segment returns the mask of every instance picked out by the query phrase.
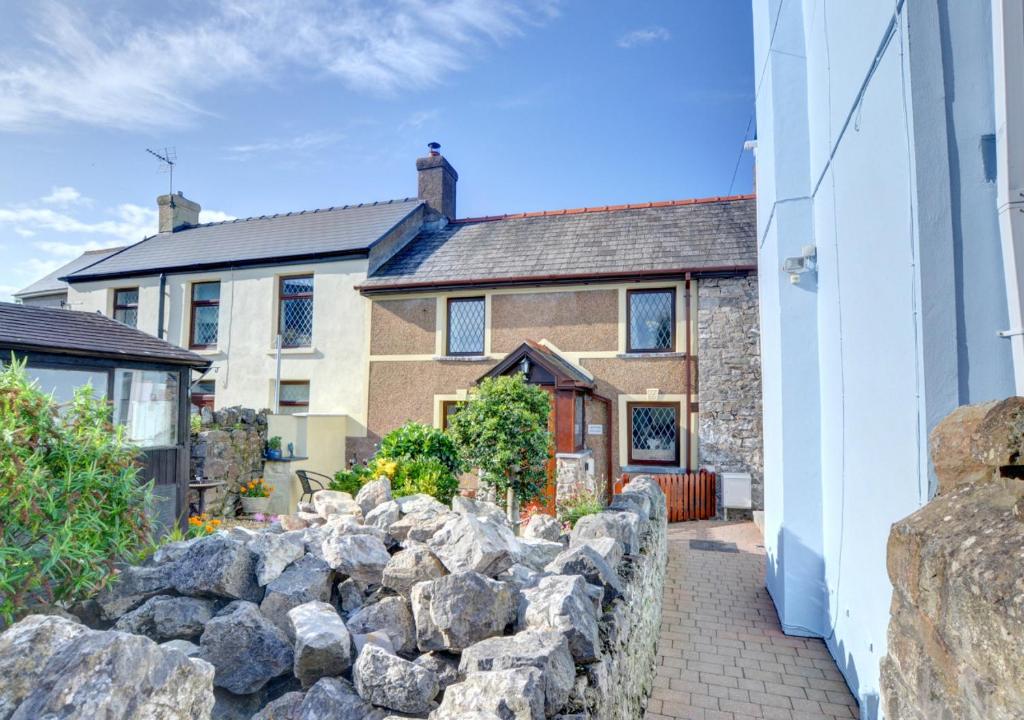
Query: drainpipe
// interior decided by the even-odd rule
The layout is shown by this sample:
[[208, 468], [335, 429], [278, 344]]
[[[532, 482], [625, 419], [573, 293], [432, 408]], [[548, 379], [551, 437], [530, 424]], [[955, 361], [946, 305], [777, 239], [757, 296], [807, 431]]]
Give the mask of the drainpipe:
[[692, 450], [691, 446], [692, 424], [691, 418], [692, 398], [692, 372], [691, 367], [692, 361], [691, 354], [692, 350], [691, 283], [691, 273], [687, 272], [685, 278], [685, 319], [686, 323], [685, 344], [685, 352], [686, 406], [684, 410], [686, 423], [685, 442], [686, 453], [685, 458], [685, 468], [688, 473], [691, 469], [690, 465]]
[[166, 274], [161, 272], [159, 280], [159, 294], [158, 317], [158, 326], [157, 337], [161, 339], [165, 339], [165, 318], [164, 320], [165, 310]]
[[1024, 22], [1024, 3], [1020, 0], [992, 0], [992, 18], [997, 166], [997, 207], [1001, 239], [1009, 321], [1009, 328], [998, 333], [1010, 341], [1014, 368], [1016, 395], [1024, 395], [1024, 217], [1024, 91], [1024, 35], [1020, 32]]

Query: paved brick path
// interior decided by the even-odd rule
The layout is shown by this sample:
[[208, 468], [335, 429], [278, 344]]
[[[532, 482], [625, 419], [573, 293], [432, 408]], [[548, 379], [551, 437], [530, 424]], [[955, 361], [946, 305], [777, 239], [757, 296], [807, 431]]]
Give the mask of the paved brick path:
[[[655, 687], [645, 716], [646, 720], [752, 720], [756, 718], [788, 720], [826, 720], [858, 718], [857, 705], [821, 640], [784, 636], [771, 600], [764, 586], [764, 552], [760, 535], [753, 523], [692, 522], [669, 525], [668, 567]], [[705, 539], [736, 543], [740, 553], [728, 553], [690, 549], [690, 539]]]

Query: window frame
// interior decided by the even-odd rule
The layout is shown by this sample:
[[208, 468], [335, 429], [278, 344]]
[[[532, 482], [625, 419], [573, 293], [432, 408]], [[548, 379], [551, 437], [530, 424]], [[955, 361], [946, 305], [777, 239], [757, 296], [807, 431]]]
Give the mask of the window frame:
[[280, 392], [278, 399], [278, 412], [280, 415], [281, 407], [300, 408], [305, 408], [305, 410], [299, 410], [294, 412], [309, 412], [311, 389], [311, 384], [309, 380], [280, 380], [280, 387], [289, 386], [299, 386], [303, 385], [307, 387], [307, 398], [305, 403], [290, 401], [280, 399]]
[[[586, 421], [587, 417], [586, 406], [586, 395], [581, 392], [577, 392], [574, 397], [573, 415], [574, 427], [574, 452], [580, 452], [585, 448], [586, 440]], [[579, 417], [579, 423], [578, 434], [576, 431], [575, 422], [577, 418], [577, 413]]]
[[[447, 298], [446, 305], [445, 336], [445, 346], [446, 356], [453, 357], [483, 357], [486, 353], [486, 343], [487, 315], [486, 296], [461, 296]], [[480, 302], [483, 309], [481, 335], [481, 346], [479, 351], [452, 352], [451, 344], [452, 304], [469, 301]]]
[[[660, 287], [654, 288], [630, 289], [626, 291], [626, 305], [625, 309], [626, 315], [626, 352], [630, 354], [643, 353], [657, 353], [676, 352], [677, 344], [677, 308], [677, 292], [675, 287]], [[670, 294], [671, 321], [670, 325], [671, 341], [667, 348], [633, 348], [632, 299], [634, 295], [651, 294], [666, 293]]]
[[[216, 394], [216, 379], [202, 379], [194, 383], [190, 389], [189, 398], [190, 406], [200, 408], [207, 407], [212, 411], [214, 410]], [[197, 392], [198, 385], [209, 382], [213, 387], [213, 392]]]
[[[191, 283], [190, 290], [190, 312], [189, 345], [189, 349], [203, 349], [216, 348], [219, 340], [219, 320], [220, 292], [221, 280], [212, 280], [210, 281], [201, 281]], [[218, 341], [204, 344], [195, 342], [196, 310], [202, 307], [216, 307], [218, 315], [217, 324]], [[200, 300], [198, 302], [195, 298], [195, 290], [198, 286], [218, 284], [218, 296], [216, 300]]]
[[[627, 401], [626, 407], [627, 455], [627, 464], [642, 466], [680, 467], [682, 431], [681, 423], [682, 413], [682, 406], [680, 402], [668, 401], [641, 401]], [[660, 461], [634, 458], [633, 431], [633, 410], [638, 407], [668, 407], [674, 410], [675, 416], [676, 437], [674, 459], [670, 461]]]
[[[462, 400], [441, 400], [441, 411], [440, 415], [441, 425], [441, 430], [446, 431], [449, 426], [449, 408], [465, 404], [466, 401]], [[453, 414], [458, 411], [455, 410], [451, 413]]]
[[[113, 291], [113, 319], [120, 322], [128, 327], [137, 328], [138, 324], [139, 296], [139, 286], [129, 287], [115, 288]], [[135, 323], [131, 325], [117, 318], [119, 310], [135, 310]], [[123, 293], [128, 293], [133, 291], [136, 296], [135, 304], [121, 304], [118, 297]]]
[[[299, 348], [312, 347], [313, 330], [311, 317], [311, 325], [308, 344], [295, 344], [284, 342], [285, 335], [283, 325], [285, 317], [283, 310], [284, 301], [309, 298], [312, 306], [315, 302], [315, 282], [314, 273], [303, 273], [301, 274], [279, 276], [277, 289], [278, 293], [277, 310], [278, 319], [277, 326], [277, 332], [282, 338], [282, 348]], [[291, 293], [284, 293], [284, 282], [306, 278], [311, 281], [312, 288], [309, 292]]]

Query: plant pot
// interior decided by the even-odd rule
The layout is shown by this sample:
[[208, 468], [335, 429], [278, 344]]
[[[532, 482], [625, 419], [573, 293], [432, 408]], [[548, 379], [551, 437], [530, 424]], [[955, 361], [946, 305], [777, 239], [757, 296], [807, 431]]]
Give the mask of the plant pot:
[[266, 452], [266, 459], [273, 460], [282, 460], [282, 453], [280, 449], [268, 449]]
[[258, 513], [266, 513], [270, 499], [269, 497], [243, 497], [241, 499], [243, 512], [248, 515], [252, 515]]

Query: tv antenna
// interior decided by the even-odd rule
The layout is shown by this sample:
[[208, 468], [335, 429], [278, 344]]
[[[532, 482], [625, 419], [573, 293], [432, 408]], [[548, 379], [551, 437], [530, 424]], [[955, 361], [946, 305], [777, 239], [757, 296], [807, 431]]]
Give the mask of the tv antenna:
[[162, 154], [146, 147], [146, 152], [157, 158], [159, 162], [159, 167], [158, 172], [169, 174], [169, 194], [173, 197], [173, 173], [177, 158], [175, 148], [168, 148], [164, 147]]

